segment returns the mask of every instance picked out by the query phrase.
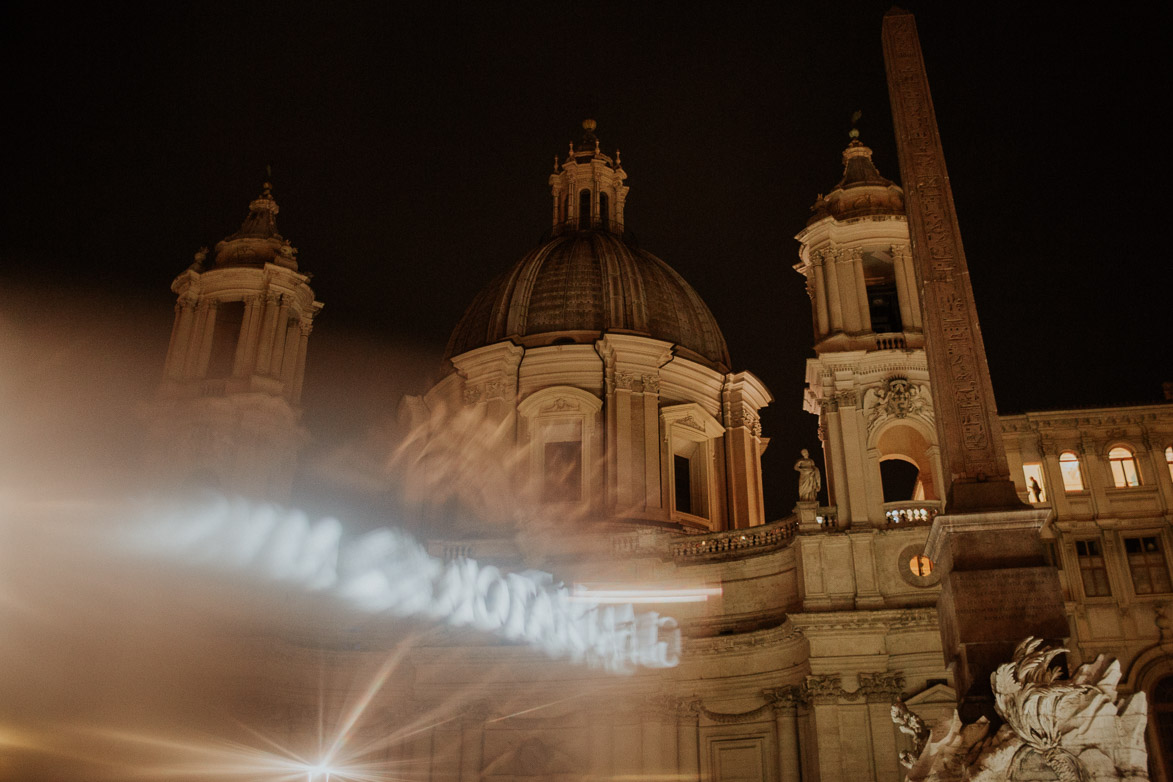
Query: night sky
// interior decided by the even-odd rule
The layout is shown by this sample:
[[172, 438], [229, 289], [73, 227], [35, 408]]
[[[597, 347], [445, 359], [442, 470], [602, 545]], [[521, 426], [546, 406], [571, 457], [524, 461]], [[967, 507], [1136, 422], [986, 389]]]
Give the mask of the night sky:
[[[422, 392], [437, 375], [446, 338], [478, 289], [534, 246], [550, 220], [547, 176], [586, 116], [596, 118], [604, 152], [619, 148], [631, 179], [626, 222], [643, 247], [665, 259], [699, 291], [723, 328], [736, 370], [752, 370], [776, 398], [764, 416], [768, 519], [787, 514], [796, 498], [793, 464], [800, 446], [817, 450], [814, 418], [801, 410], [805, 358], [812, 356], [810, 314], [793, 240], [816, 197], [838, 182], [851, 112], [862, 110], [861, 133], [883, 175], [899, 180], [880, 42], [883, 3], [814, 3], [726, 9], [717, 4], [499, 4], [444, 6], [269, 3], [63, 6], [9, 3], [3, 13], [4, 188], [0, 240], [0, 289], [22, 292], [22, 307], [6, 296], [9, 320], [53, 319], [79, 299], [145, 319], [131, 333], [154, 368], [141, 386], [157, 383], [172, 318], [170, 283], [199, 249], [237, 230], [271, 165], [281, 232], [295, 243], [324, 308], [310, 343], [305, 420], [315, 435], [308, 461], [391, 415], [399, 392]], [[910, 3], [916, 13], [1000, 411], [1159, 401], [1170, 369], [1165, 194], [1156, 188], [1169, 175], [1161, 108], [1170, 94], [1165, 28], [1155, 5], [1067, 17], [1019, 3], [1013, 12], [963, 4]]]

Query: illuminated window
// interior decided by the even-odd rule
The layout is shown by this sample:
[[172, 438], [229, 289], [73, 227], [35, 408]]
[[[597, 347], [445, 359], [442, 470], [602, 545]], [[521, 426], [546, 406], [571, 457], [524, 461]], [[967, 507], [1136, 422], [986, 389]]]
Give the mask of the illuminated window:
[[1100, 540], [1080, 540], [1075, 543], [1085, 597], [1092, 597], [1110, 596], [1111, 592]]
[[1028, 463], [1023, 466], [1024, 477], [1027, 490], [1028, 500], [1032, 503], [1043, 503], [1047, 501], [1045, 486], [1045, 482], [1041, 464], [1037, 463]]
[[1171, 479], [1173, 479], [1173, 445], [1165, 448], [1165, 456]]
[[599, 193], [599, 223], [601, 228], [605, 229], [609, 229], [609, 209], [608, 196], [604, 193]]
[[1152, 536], [1124, 538], [1125, 550], [1132, 577], [1135, 594], [1140, 594], [1167, 593], [1173, 591], [1159, 536]]
[[1133, 452], [1123, 447], [1117, 447], [1109, 450], [1109, 461], [1115, 486], [1119, 488], [1140, 486], [1136, 462]]
[[590, 229], [591, 221], [591, 192], [585, 189], [580, 192], [579, 215], [579, 229]]
[[1074, 452], [1068, 451], [1062, 454], [1059, 459], [1061, 476], [1062, 476], [1064, 487], [1065, 492], [1080, 492], [1084, 489], [1078, 456]]
[[931, 559], [922, 554], [911, 558], [909, 562], [909, 568], [913, 575], [921, 577], [929, 576], [933, 570], [933, 563]]

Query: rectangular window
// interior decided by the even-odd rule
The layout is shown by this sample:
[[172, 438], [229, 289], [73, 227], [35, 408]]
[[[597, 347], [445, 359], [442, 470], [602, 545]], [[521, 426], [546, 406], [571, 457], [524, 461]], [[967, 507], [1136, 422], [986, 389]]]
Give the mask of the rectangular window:
[[1133, 583], [1136, 595], [1172, 592], [1173, 588], [1159, 537], [1154, 535], [1150, 536], [1124, 538], [1125, 550]]
[[1102, 597], [1111, 595], [1107, 572], [1100, 540], [1080, 540], [1075, 543], [1085, 597]]
[[688, 457], [677, 454], [673, 458], [675, 497], [675, 510], [679, 512], [693, 514], [692, 504], [691, 472], [691, 461]]
[[543, 502], [576, 502], [582, 499], [582, 449], [580, 441], [555, 441], [545, 443], [545, 462], [543, 478]]

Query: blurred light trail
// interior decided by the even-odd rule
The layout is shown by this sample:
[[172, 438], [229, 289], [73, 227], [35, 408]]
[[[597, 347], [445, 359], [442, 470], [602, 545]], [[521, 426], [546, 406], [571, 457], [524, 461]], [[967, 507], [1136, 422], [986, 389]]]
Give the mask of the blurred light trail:
[[574, 595], [550, 574], [534, 570], [506, 573], [464, 558], [446, 562], [430, 556], [419, 544], [402, 532], [382, 527], [343, 544], [341, 523], [329, 518], [311, 524], [304, 514], [270, 505], [221, 498], [198, 506], [173, 506], [134, 529], [126, 544], [141, 554], [166, 556], [191, 564], [231, 569], [282, 582], [295, 583], [307, 591], [327, 593], [369, 613], [429, 618], [493, 633], [543, 649], [547, 654], [616, 672], [630, 672], [637, 666], [656, 668], [676, 666], [682, 644], [677, 620], [651, 611], [635, 614], [634, 602], [681, 602], [682, 593], [650, 599], [593, 599], [588, 595]]
[[646, 589], [641, 588], [609, 589], [600, 589], [576, 583], [572, 589], [571, 600], [575, 602], [584, 602], [598, 604], [640, 604], [706, 602], [710, 596], [718, 596], [722, 594], [722, 587], [697, 587]]

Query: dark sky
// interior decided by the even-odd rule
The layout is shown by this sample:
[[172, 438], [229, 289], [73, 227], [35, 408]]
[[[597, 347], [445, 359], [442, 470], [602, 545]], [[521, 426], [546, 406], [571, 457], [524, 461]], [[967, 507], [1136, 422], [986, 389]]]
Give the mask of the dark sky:
[[[883, 174], [899, 180], [880, 45], [881, 3], [738, 6], [643, 3], [603, 4], [356, 5], [282, 3], [91, 5], [7, 4], [3, 19], [4, 185], [0, 239], [0, 286], [45, 292], [45, 308], [61, 305], [48, 288], [63, 286], [116, 308], [159, 313], [141, 337], [161, 365], [174, 300], [167, 287], [198, 249], [236, 230], [271, 164], [282, 232], [293, 241], [325, 307], [311, 343], [306, 417], [320, 444], [352, 435], [374, 416], [344, 390], [388, 378], [420, 377], [379, 363], [386, 353], [363, 345], [412, 345], [421, 378], [434, 375], [448, 334], [479, 287], [534, 246], [549, 220], [548, 173], [586, 115], [596, 118], [605, 152], [620, 147], [630, 179], [627, 222], [643, 246], [668, 261], [700, 292], [721, 324], [736, 366], [761, 376], [776, 397], [763, 422], [773, 442], [766, 458], [768, 517], [785, 515], [795, 500], [793, 461], [800, 446], [816, 447], [814, 418], [800, 411], [805, 358], [812, 355], [809, 306], [800, 276], [791, 269], [809, 205], [837, 181], [851, 113], [862, 108], [861, 130]], [[1156, 185], [1169, 175], [1161, 110], [1170, 91], [1163, 21], [1155, 5], [1083, 15], [949, 3], [910, 3], [916, 14], [1001, 411], [1157, 401], [1170, 371], [1165, 196]]]

